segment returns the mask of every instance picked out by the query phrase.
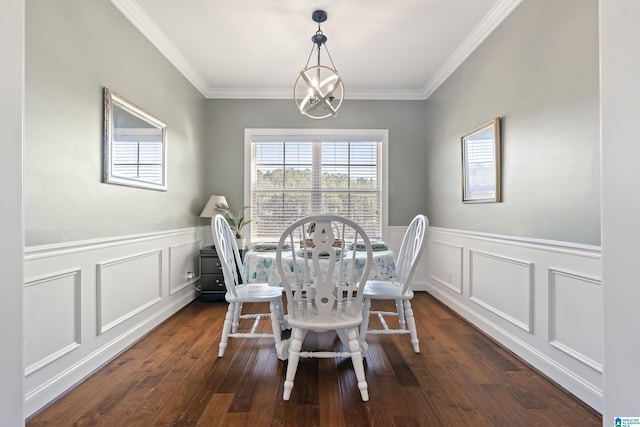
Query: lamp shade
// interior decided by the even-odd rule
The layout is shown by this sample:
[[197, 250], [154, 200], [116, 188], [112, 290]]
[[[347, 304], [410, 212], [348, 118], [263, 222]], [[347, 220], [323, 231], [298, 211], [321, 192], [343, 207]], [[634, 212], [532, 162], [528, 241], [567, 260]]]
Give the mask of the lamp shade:
[[214, 216], [219, 213], [217, 206], [223, 205], [228, 207], [229, 206], [226, 200], [225, 196], [219, 195], [212, 195], [205, 206], [199, 217], [210, 218]]

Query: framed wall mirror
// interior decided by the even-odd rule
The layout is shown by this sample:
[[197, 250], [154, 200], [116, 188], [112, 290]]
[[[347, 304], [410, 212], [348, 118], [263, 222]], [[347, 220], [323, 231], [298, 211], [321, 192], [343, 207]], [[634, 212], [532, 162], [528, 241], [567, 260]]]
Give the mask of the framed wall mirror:
[[500, 118], [495, 118], [461, 137], [462, 155], [462, 199], [463, 203], [484, 203], [501, 201], [501, 179], [500, 175], [501, 153]]
[[166, 124], [105, 87], [104, 92], [104, 133], [103, 156], [103, 182], [113, 184], [163, 191], [167, 190], [166, 173], [167, 150], [166, 133]]

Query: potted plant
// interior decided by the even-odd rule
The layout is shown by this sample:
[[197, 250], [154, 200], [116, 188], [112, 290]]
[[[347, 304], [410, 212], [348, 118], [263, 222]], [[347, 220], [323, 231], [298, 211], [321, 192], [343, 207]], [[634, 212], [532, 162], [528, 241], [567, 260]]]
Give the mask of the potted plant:
[[313, 236], [315, 229], [316, 224], [315, 221], [311, 221], [307, 225], [306, 231], [308, 236], [305, 240], [300, 242], [300, 246], [301, 248], [308, 247], [312, 248], [315, 247], [312, 240], [313, 240]]
[[216, 207], [218, 211], [220, 211], [227, 221], [234, 232], [236, 237], [237, 243], [239, 249], [243, 249], [245, 246], [245, 239], [243, 238], [242, 231], [243, 228], [252, 221], [244, 215], [244, 210], [251, 208], [246, 206], [239, 210], [236, 215], [227, 205], [221, 204], [217, 204]]

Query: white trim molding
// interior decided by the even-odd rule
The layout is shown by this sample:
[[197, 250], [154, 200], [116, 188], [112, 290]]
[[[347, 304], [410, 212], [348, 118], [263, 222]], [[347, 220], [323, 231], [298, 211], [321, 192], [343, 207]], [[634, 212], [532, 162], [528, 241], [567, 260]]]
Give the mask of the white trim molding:
[[443, 64], [431, 77], [425, 86], [421, 95], [421, 99], [426, 99], [430, 97], [437, 88], [445, 82], [449, 77], [504, 20], [520, 4], [522, 0], [499, 0], [492, 8], [483, 19], [463, 41]]

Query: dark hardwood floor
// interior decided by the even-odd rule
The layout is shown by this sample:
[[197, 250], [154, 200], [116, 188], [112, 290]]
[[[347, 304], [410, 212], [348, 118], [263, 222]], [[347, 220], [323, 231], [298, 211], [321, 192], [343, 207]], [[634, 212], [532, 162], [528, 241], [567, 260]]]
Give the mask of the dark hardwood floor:
[[[227, 303], [194, 301], [96, 373], [28, 421], [27, 426], [303, 426], [602, 426], [601, 416], [543, 377], [424, 292], [418, 292], [413, 302], [422, 353], [414, 354], [408, 336], [368, 336], [369, 354], [365, 366], [371, 401], [361, 402], [350, 359], [304, 359], [300, 362], [290, 402], [281, 400], [286, 362], [279, 361], [269, 339], [231, 339], [224, 358], [217, 358], [218, 346]], [[308, 336], [305, 348], [341, 345], [330, 333]], [[271, 325], [266, 321], [261, 327], [267, 332]], [[246, 303], [245, 309], [257, 308]]]

